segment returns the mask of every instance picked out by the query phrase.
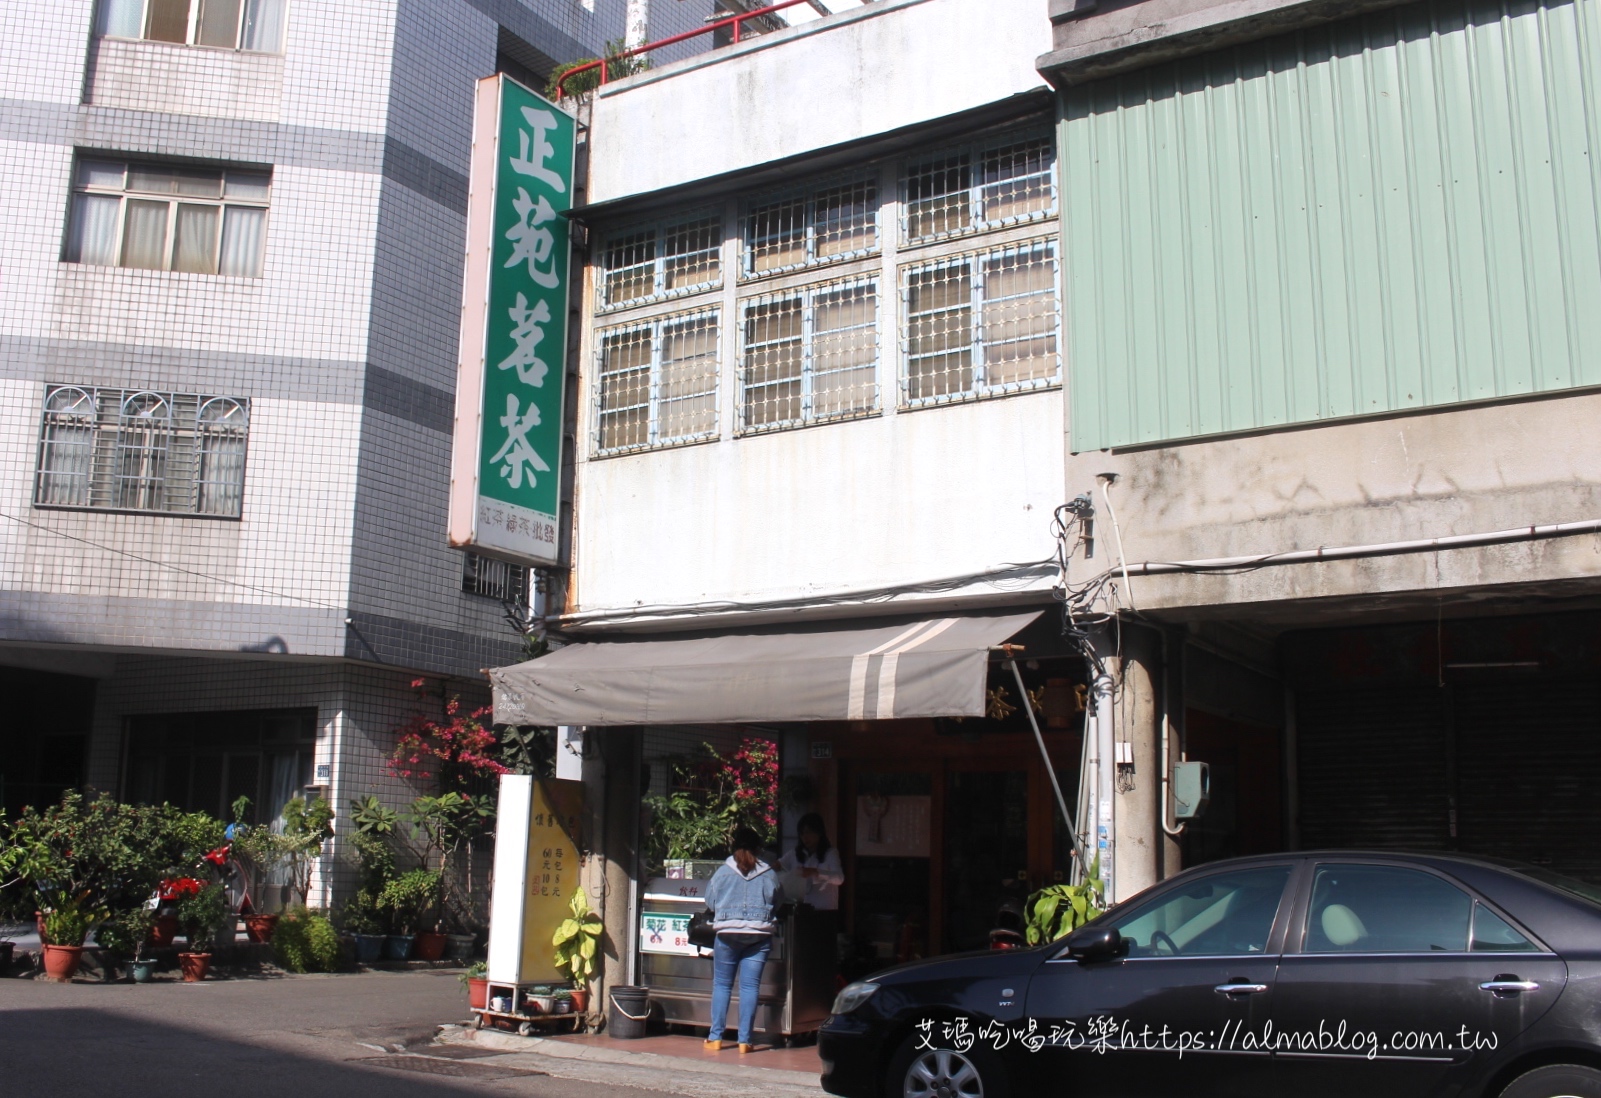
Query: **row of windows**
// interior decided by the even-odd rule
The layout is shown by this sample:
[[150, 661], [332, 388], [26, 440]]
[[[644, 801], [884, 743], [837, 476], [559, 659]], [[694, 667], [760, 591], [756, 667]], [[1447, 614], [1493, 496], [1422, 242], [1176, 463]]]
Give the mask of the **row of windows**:
[[[1047, 239], [902, 268], [900, 309], [902, 402], [908, 407], [1042, 387], [1060, 379], [1055, 241]], [[878, 277], [869, 275], [761, 295], [739, 303], [738, 423], [741, 434], [869, 414], [879, 410], [880, 300]], [[720, 310], [716, 307], [598, 330], [595, 445], [603, 453], [706, 440], [717, 437]]]
[[282, 53], [283, 47], [287, 0], [100, 0], [96, 30], [102, 36], [160, 41], [172, 43], [266, 53]]
[[[1053, 145], [1048, 135], [1012, 135], [950, 149], [901, 165], [901, 236], [907, 246], [1051, 217], [1056, 211]], [[748, 205], [744, 213], [740, 277], [747, 279], [862, 257], [880, 250], [880, 204], [876, 176], [864, 175], [811, 186]], [[605, 241], [599, 250], [598, 306], [606, 310], [714, 288], [722, 283], [722, 215], [706, 212], [632, 228]]]

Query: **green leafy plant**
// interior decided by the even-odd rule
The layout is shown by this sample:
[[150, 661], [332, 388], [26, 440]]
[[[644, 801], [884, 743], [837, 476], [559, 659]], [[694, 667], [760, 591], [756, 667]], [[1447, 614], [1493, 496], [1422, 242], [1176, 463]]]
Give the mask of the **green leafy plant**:
[[[602, 83], [600, 66], [581, 74], [561, 85], [561, 78], [569, 71], [594, 62], [597, 58], [583, 58], [561, 65], [553, 70], [545, 91], [546, 99], [557, 100], [559, 92], [569, 96], [582, 96], [595, 90]], [[649, 70], [651, 65], [649, 58], [643, 55], [631, 57], [618, 57], [628, 49], [625, 38], [606, 41], [603, 52], [607, 62], [606, 69], [608, 82]]]
[[1030, 945], [1059, 940], [1105, 911], [1105, 887], [1101, 877], [1098, 854], [1088, 869], [1082, 883], [1076, 885], [1060, 884], [1049, 886], [1031, 894], [1025, 905], [1026, 938]]
[[556, 967], [565, 972], [577, 987], [586, 987], [597, 968], [599, 941], [604, 929], [601, 917], [590, 908], [585, 891], [580, 887], [575, 892], [569, 903], [571, 918], [565, 919], [553, 933], [554, 958]]
[[250, 798], [241, 796], [233, 802], [232, 809], [234, 820], [230, 854], [245, 876], [247, 891], [253, 896], [263, 895], [263, 887], [293, 856], [293, 843], [287, 837], [276, 832], [267, 824], [251, 824], [245, 821], [250, 805]]
[[378, 898], [378, 907], [389, 914], [391, 926], [396, 934], [414, 934], [423, 928], [425, 919], [438, 905], [441, 885], [440, 876], [437, 872], [425, 869], [416, 869], [399, 875], [387, 883]]
[[119, 956], [137, 960], [141, 957], [155, 919], [155, 910], [146, 904], [132, 909], [111, 914], [96, 930], [96, 939], [99, 946]]
[[65, 946], [82, 946], [90, 931], [109, 914], [105, 909], [90, 906], [86, 897], [79, 897], [59, 904], [43, 912], [45, 939], [49, 944]]
[[705, 743], [702, 756], [675, 764], [670, 794], [647, 796], [644, 803], [652, 811], [652, 824], [647, 841], [647, 862], [659, 868], [665, 860], [725, 856], [730, 835], [740, 826], [748, 826], [763, 835], [771, 835], [777, 821], [779, 782], [778, 748], [774, 742], [759, 738], [745, 738], [734, 752], [726, 757]]
[[288, 971], [299, 973], [336, 971], [340, 966], [341, 960], [338, 933], [328, 918], [298, 907], [285, 912], [275, 928], [272, 943], [277, 964]]
[[299, 797], [294, 797], [282, 808], [283, 828], [281, 835], [285, 857], [290, 867], [290, 884], [299, 897], [301, 906], [306, 906], [309, 896], [311, 875], [326, 842], [333, 834], [334, 811], [327, 801], [317, 798], [309, 802]]
[[232, 922], [233, 917], [222, 885], [211, 882], [177, 900], [175, 915], [188, 940], [191, 952], [205, 952], [214, 945], [221, 930]]
[[466, 987], [470, 980], [487, 978], [487, 963], [479, 960], [467, 968], [458, 978], [462, 986]]

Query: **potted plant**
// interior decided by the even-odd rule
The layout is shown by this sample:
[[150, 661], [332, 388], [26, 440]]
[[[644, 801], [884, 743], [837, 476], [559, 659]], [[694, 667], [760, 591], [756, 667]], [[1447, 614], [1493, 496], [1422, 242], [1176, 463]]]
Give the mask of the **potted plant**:
[[440, 875], [436, 872], [419, 868], [400, 875], [388, 882], [379, 898], [379, 906], [389, 914], [391, 930], [385, 941], [385, 958], [392, 960], [408, 960], [418, 930], [426, 914], [437, 906], [440, 888]]
[[596, 960], [603, 923], [601, 917], [589, 907], [585, 891], [579, 886], [569, 903], [570, 917], [559, 925], [552, 938], [556, 967], [568, 974], [573, 983], [573, 1008], [581, 1013], [588, 1010], [588, 984], [596, 969]]
[[[240, 797], [231, 805], [235, 821], [230, 827], [230, 855], [244, 877], [244, 891], [254, 898], [263, 896], [267, 884], [291, 856], [291, 842], [265, 824], [249, 824], [244, 818], [249, 809], [249, 797]], [[241, 914], [249, 940], [258, 943], [270, 943], [280, 915], [242, 909]]]
[[88, 908], [83, 896], [43, 912], [44, 933], [43, 954], [45, 979], [55, 982], [70, 982], [78, 969], [84, 949], [83, 943], [96, 923], [106, 917], [106, 911]]
[[477, 962], [464, 971], [459, 978], [463, 986], [467, 988], [469, 995], [469, 1006], [473, 1009], [487, 1009], [487, 963]]
[[201, 885], [194, 881], [200, 887], [186, 891], [178, 902], [176, 915], [188, 940], [189, 950], [178, 955], [185, 982], [197, 982], [206, 978], [212, 959], [211, 949], [219, 932], [232, 918], [222, 885], [214, 883]]
[[154, 970], [155, 960], [143, 957], [155, 916], [153, 903], [147, 902], [131, 909], [114, 913], [96, 929], [97, 944], [109, 955], [116, 958], [118, 966], [126, 969], [128, 974], [138, 983], [148, 982]]
[[283, 853], [290, 868], [291, 887], [299, 896], [300, 907], [308, 906], [311, 876], [327, 840], [332, 837], [334, 814], [332, 806], [319, 797], [308, 802], [297, 796], [286, 803], [282, 811], [284, 823], [281, 837]]

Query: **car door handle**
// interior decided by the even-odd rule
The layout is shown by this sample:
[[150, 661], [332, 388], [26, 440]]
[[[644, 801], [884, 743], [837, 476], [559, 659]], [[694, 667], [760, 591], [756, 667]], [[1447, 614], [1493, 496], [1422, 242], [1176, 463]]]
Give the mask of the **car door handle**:
[[1537, 982], [1531, 981], [1511, 979], [1498, 979], [1479, 984], [1480, 990], [1496, 993], [1513, 993], [1538, 990], [1540, 986]]
[[1215, 986], [1214, 991], [1220, 994], [1229, 995], [1255, 994], [1265, 992], [1269, 989], [1268, 985], [1257, 983], [1227, 983]]

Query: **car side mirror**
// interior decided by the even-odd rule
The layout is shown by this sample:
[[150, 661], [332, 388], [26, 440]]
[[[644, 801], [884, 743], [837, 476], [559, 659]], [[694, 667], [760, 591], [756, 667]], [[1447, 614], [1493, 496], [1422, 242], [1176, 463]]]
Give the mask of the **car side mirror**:
[[1115, 927], [1090, 925], [1073, 932], [1067, 939], [1067, 955], [1081, 963], [1087, 963], [1117, 959], [1127, 955], [1129, 951], [1129, 942], [1123, 939]]

